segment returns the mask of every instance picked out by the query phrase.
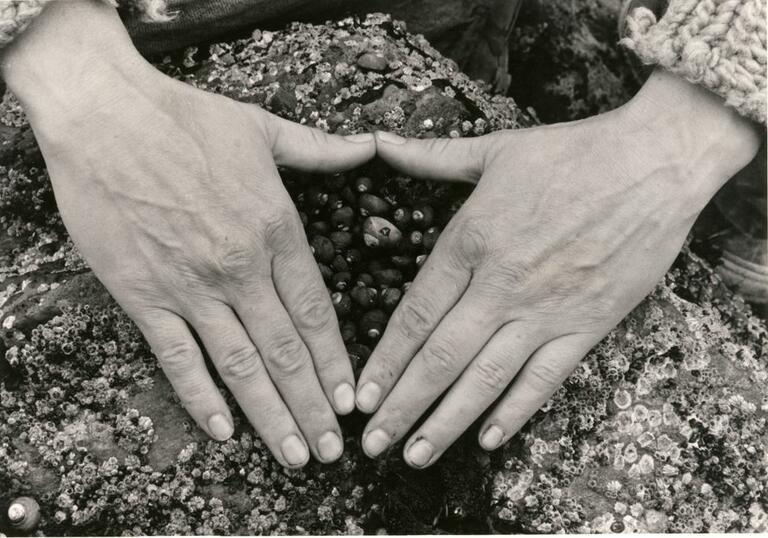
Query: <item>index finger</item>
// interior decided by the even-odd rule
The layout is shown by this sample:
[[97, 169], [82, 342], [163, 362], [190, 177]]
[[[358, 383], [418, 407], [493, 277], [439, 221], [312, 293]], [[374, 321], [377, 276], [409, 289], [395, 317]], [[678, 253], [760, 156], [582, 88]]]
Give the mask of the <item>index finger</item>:
[[364, 413], [373, 413], [398, 380], [412, 359], [448, 312], [460, 299], [468, 287], [471, 275], [469, 268], [458, 261], [454, 255], [450, 254], [449, 230], [438, 242], [433, 252], [415, 278], [413, 283], [393, 314], [383, 335], [364, 368], [358, 381], [357, 406]]

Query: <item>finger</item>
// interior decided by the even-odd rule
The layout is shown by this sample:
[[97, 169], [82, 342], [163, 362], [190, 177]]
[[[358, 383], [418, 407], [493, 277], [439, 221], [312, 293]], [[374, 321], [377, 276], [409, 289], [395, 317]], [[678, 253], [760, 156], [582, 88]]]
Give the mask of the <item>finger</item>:
[[571, 334], [551, 341], [538, 349], [525, 364], [503, 398], [485, 421], [480, 431], [480, 444], [484, 449], [493, 450], [505, 442], [520, 429], [551, 396], [600, 338], [589, 334]]
[[264, 113], [267, 123], [267, 132], [276, 164], [308, 172], [333, 173], [352, 169], [372, 159], [376, 153], [376, 146], [373, 134], [366, 133], [344, 136], [334, 135], [290, 121], [268, 113]]
[[282, 466], [294, 468], [302, 466], [309, 460], [309, 452], [304, 437], [270, 378], [259, 353], [234, 312], [225, 304], [216, 304], [198, 310], [193, 326], [202, 340], [223, 380], [229, 388], [250, 422]]
[[349, 414], [355, 407], [354, 374], [340, 332], [336, 316], [322, 277], [301, 229], [300, 222], [296, 219], [295, 229], [284, 238], [271, 238], [274, 253], [272, 274], [276, 290], [296, 329], [309, 350], [316, 373], [327, 399], [338, 414]]
[[446, 314], [459, 300], [469, 285], [471, 273], [467, 267], [461, 265], [449, 252], [450, 246], [444, 241], [438, 241], [435, 249], [417, 275], [408, 291], [393, 314], [383, 335], [360, 375], [356, 397], [357, 408], [366, 413], [373, 413], [400, 377], [408, 364]]
[[501, 324], [485, 296], [475, 293], [471, 286], [456, 306], [448, 313], [409, 365], [379, 409], [369, 422], [363, 435], [363, 448], [369, 456], [374, 458], [403, 436], [429, 407], [456, 379], [496, 331]]
[[202, 354], [185, 321], [169, 311], [159, 310], [139, 320], [139, 326], [156, 356], [163, 371], [180, 399], [183, 406], [200, 427], [211, 437], [220, 441], [228, 439], [233, 434], [233, 420], [229, 409], [206, 368]]
[[378, 131], [376, 135], [377, 154], [386, 162], [403, 173], [424, 179], [477, 182], [485, 168], [485, 163], [489, 148], [495, 138], [491, 135], [473, 138], [457, 138], [406, 139], [390, 133]]
[[270, 376], [308, 442], [310, 449], [317, 459], [323, 462], [333, 462], [341, 456], [343, 449], [341, 433], [334, 412], [319, 383], [309, 351], [296, 330], [275, 290], [271, 286], [256, 293], [244, 293], [238, 298], [232, 298], [234, 308], [253, 341], [259, 350]]
[[541, 343], [534, 328], [527, 324], [514, 322], [504, 326], [493, 336], [447, 393], [436, 409], [411, 437], [404, 447], [404, 458], [410, 465], [420, 468], [432, 465], [442, 454], [502, 393], [513, 379], [520, 368]]

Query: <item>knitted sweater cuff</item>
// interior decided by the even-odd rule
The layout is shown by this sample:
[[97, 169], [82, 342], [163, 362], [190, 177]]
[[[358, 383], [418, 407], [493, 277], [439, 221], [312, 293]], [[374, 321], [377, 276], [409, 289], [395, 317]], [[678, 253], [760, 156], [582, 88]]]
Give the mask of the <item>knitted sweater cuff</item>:
[[[0, 0], [0, 48], [6, 46], [19, 34], [25, 30], [35, 17], [41, 13], [45, 6], [55, 0]], [[166, 0], [101, 0], [113, 6], [139, 12], [145, 20], [154, 21], [166, 21], [173, 17], [166, 12]]]
[[635, 52], [644, 63], [660, 65], [694, 83], [702, 85], [725, 99], [726, 104], [734, 108], [741, 114], [762, 123], [766, 123], [766, 15], [765, 0], [672, 0], [660, 21], [648, 8], [638, 8], [626, 19], [627, 36], [621, 40], [622, 44]]

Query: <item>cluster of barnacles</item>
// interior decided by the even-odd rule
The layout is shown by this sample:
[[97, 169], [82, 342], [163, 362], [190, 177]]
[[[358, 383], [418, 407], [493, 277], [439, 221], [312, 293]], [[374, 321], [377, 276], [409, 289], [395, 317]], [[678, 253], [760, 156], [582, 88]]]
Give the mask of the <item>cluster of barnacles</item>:
[[[686, 253], [680, 263], [642, 306], [595, 348], [525, 430], [489, 461], [488, 473], [495, 522], [530, 532], [580, 532], [762, 530], [768, 525], [768, 460], [765, 427], [768, 399], [759, 392], [766, 375], [766, 330], [735, 297], [718, 293], [718, 278]], [[35, 494], [44, 508], [44, 530], [60, 534], [97, 525], [128, 534], [359, 533], [377, 528], [370, 514], [379, 514], [386, 464], [370, 465], [352, 447], [337, 465], [290, 472], [280, 468], [240, 415], [236, 435], [227, 442], [190, 441], [167, 467], [152, 466], [154, 452], [161, 450], [157, 421], [138, 410], [132, 395], [151, 390], [159, 375], [152, 354], [127, 316], [115, 306], [93, 307], [75, 304], [32, 327], [3, 315], [5, 336], [0, 355], [0, 483], [9, 484], [8, 492]], [[393, 125], [406, 134], [470, 136], [530, 122], [505, 99], [488, 96], [420, 38], [411, 36], [386, 18], [372, 17], [360, 23], [350, 19], [324, 26], [294, 25], [285, 33], [258, 32], [252, 39], [214, 46], [207, 57], [191, 49], [180, 63], [169, 62], [164, 69], [205, 89], [260, 103], [300, 122], [343, 133]], [[50, 258], [68, 253], [51, 220], [39, 220], [39, 228], [29, 228], [19, 208], [47, 203], [49, 194], [40, 170], [22, 173], [0, 168], [0, 207], [20, 220], [0, 224], [26, 247], [1, 263], [13, 277], [32, 273]], [[480, 113], [460, 118], [439, 114], [409, 122], [405, 108], [394, 105], [378, 117], [368, 102], [400, 88], [449, 102], [460, 92]], [[0, 302], [32, 286], [43, 296], [48, 289], [30, 279], [5, 283]], [[334, 64], [322, 60], [331, 46], [345, 56]], [[24, 125], [7, 101], [7, 125]], [[43, 254], [47, 243], [55, 243], [53, 254]]]
[[[679, 278], [711, 277], [695, 258], [688, 262], [689, 277], [674, 269], [646, 302], [592, 352], [541, 412], [540, 421], [525, 435], [524, 456], [516, 454], [508, 459], [504, 470], [496, 474], [493, 495], [499, 504], [498, 516], [536, 532], [576, 531], [581, 532], [684, 532], [766, 530], [764, 510], [768, 500], [768, 477], [767, 400], [761, 393], [768, 336], [735, 302], [731, 307], [686, 301], [672, 292]], [[570, 505], [563, 508], [563, 499], [583, 507], [577, 519]], [[754, 337], [747, 342], [735, 336], [745, 332]], [[577, 448], [565, 454], [558, 446]], [[562, 477], [573, 476], [562, 488]], [[597, 417], [585, 423], [585, 415]]]

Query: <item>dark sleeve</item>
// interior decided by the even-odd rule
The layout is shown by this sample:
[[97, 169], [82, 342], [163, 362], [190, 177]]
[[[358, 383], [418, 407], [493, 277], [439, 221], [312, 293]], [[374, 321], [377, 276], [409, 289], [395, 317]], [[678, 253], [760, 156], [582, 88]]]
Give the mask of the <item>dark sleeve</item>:
[[353, 0], [166, 0], [166, 9], [173, 17], [168, 21], [149, 21], [141, 13], [129, 12], [124, 13], [124, 22], [138, 49], [144, 53], [151, 54], [175, 50], [197, 43], [202, 43], [244, 35], [255, 26], [267, 23], [280, 24], [293, 20], [305, 20], [310, 17], [324, 12], [343, 11], [346, 5], [359, 3]]

